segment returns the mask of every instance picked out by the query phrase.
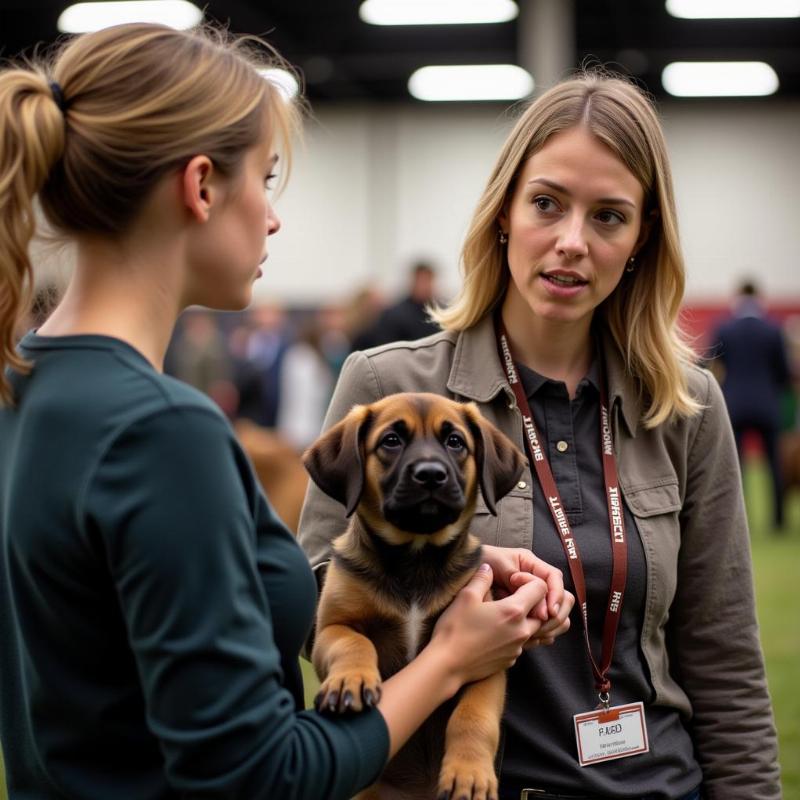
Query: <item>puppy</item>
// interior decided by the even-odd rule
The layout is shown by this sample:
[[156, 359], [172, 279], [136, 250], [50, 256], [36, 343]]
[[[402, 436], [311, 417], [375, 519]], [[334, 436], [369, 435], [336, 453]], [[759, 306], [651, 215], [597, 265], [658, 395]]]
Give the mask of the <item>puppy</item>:
[[[436, 620], [481, 563], [481, 543], [468, 531], [480, 489], [489, 512], [496, 514], [495, 503], [513, 488], [524, 466], [523, 454], [506, 436], [482, 417], [473, 403], [461, 404], [433, 394], [407, 393], [389, 396], [373, 404], [357, 406], [304, 453], [304, 465], [320, 488], [345, 506], [350, 526], [335, 541], [319, 605], [312, 659], [322, 683], [316, 702], [318, 709], [332, 713], [355, 712], [378, 703], [382, 681], [404, 667], [428, 643]], [[378, 783], [361, 793], [358, 800], [445, 798], [495, 799], [498, 793], [494, 764], [505, 691], [505, 673], [466, 686], [454, 700], [441, 706], [387, 766]]]

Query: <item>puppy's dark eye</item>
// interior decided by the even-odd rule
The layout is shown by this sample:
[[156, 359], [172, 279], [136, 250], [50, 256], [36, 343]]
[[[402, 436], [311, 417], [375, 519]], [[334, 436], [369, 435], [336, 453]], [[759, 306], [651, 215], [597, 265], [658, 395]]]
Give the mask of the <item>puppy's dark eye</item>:
[[401, 447], [403, 442], [399, 435], [393, 432], [389, 432], [384, 435], [380, 441], [379, 446], [386, 449], [393, 450]]
[[460, 435], [455, 433], [450, 433], [446, 440], [446, 445], [449, 449], [458, 451], [463, 450], [466, 446], [464, 439]]

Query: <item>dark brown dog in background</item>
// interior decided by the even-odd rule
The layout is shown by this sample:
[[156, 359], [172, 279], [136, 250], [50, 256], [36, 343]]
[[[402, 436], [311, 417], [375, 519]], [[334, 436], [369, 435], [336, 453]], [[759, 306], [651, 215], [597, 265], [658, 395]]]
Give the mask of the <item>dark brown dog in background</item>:
[[297, 533], [300, 515], [308, 481], [308, 475], [303, 466], [300, 454], [286, 439], [273, 429], [262, 427], [247, 419], [239, 419], [233, 425], [240, 443], [253, 464], [258, 479], [274, 510], [294, 535]]
[[[489, 512], [496, 513], [494, 504], [516, 484], [525, 462], [521, 451], [503, 434], [481, 416], [474, 404], [461, 404], [433, 394], [407, 393], [388, 396], [373, 404], [356, 407], [307, 451], [303, 462], [319, 488], [342, 503], [351, 519], [347, 530], [335, 540], [320, 602], [312, 660], [322, 681], [316, 707], [331, 713], [357, 712], [379, 701], [382, 682], [411, 661], [429, 640], [436, 620], [480, 564], [481, 544], [468, 530], [475, 510], [479, 486]], [[358, 799], [466, 797], [484, 800], [497, 797], [497, 781], [494, 768], [505, 689], [504, 672], [465, 687], [454, 700], [441, 706], [388, 764], [378, 783], [361, 793]]]

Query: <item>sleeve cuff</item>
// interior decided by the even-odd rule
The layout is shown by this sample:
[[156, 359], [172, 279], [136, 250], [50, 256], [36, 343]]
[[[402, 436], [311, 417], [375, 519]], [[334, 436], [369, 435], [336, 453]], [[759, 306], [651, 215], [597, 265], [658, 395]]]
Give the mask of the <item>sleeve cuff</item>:
[[[365, 712], [339, 719], [308, 711], [301, 713], [313, 716], [318, 724], [329, 732], [329, 740], [335, 753], [334, 762], [340, 766], [336, 782], [336, 789], [341, 791], [342, 797], [351, 797], [361, 790], [373, 784], [379, 777], [387, 763], [389, 752], [389, 737], [388, 728], [382, 714], [376, 708]], [[341, 794], [337, 791], [336, 796]]]

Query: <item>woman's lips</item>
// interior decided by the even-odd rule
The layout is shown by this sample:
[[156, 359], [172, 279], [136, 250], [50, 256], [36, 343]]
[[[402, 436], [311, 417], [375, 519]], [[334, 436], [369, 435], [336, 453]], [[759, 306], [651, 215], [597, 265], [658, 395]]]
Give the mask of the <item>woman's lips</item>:
[[541, 277], [548, 291], [557, 296], [566, 297], [571, 297], [581, 292], [584, 287], [588, 285], [588, 281], [576, 275], [572, 275], [564, 273], [542, 273]]

